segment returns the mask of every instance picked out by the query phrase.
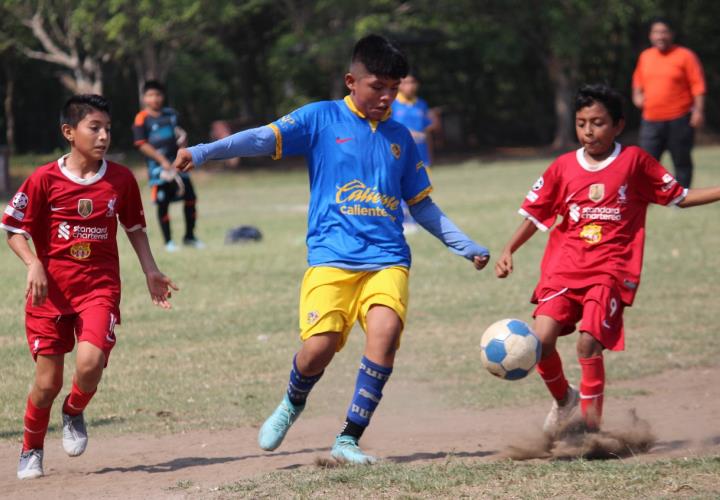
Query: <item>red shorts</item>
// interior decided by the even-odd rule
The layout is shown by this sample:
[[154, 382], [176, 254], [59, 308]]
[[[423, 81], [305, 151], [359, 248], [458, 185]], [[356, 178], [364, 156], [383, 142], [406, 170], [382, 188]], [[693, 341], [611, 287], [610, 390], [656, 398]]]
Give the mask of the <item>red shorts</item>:
[[110, 353], [116, 343], [114, 328], [119, 318], [117, 308], [107, 305], [99, 304], [88, 308], [79, 313], [50, 317], [35, 316], [26, 312], [26, 333], [28, 344], [34, 359], [37, 359], [37, 355], [57, 355], [72, 352], [77, 336], [77, 342], [87, 341], [102, 350], [105, 355], [105, 365], [106, 367]]
[[534, 296], [538, 304], [533, 313], [533, 318], [541, 315], [550, 317], [563, 325], [562, 335], [571, 334], [575, 329], [575, 325], [581, 320], [580, 331], [588, 333], [607, 349], [617, 351], [624, 350], [624, 338], [623, 317], [624, 305], [621, 301], [619, 291], [614, 287], [603, 285], [596, 285], [579, 289], [564, 289], [542, 288], [537, 290]]

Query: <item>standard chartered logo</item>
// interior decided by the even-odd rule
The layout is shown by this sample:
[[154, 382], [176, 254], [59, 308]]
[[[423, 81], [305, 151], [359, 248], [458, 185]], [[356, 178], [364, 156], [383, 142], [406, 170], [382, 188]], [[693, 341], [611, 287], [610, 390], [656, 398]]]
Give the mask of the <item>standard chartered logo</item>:
[[69, 224], [65, 221], [61, 222], [58, 228], [58, 237], [67, 240], [69, 240], [70, 236], [70, 228]]
[[58, 227], [58, 238], [69, 240], [71, 237], [80, 239], [91, 240], [107, 240], [109, 236], [109, 232], [107, 227], [102, 227], [84, 226], [76, 225], [71, 227], [67, 221], [62, 221]]

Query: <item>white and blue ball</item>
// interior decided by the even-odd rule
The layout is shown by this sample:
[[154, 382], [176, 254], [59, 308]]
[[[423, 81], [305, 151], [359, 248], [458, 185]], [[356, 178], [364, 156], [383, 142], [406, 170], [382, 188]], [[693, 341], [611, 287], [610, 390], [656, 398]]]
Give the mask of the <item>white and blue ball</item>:
[[527, 323], [516, 319], [504, 319], [491, 324], [484, 333], [481, 340], [482, 351], [481, 356], [482, 363], [489, 372], [497, 377], [509, 380], [516, 380], [524, 378], [536, 364], [539, 360], [541, 355], [541, 343]]

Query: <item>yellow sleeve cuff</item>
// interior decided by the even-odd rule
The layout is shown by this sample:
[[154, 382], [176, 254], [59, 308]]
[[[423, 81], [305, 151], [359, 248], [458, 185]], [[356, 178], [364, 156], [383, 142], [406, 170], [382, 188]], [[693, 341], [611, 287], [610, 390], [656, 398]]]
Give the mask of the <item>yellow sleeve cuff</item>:
[[276, 140], [276, 144], [275, 153], [272, 157], [273, 160], [278, 160], [282, 158], [282, 135], [278, 127], [273, 123], [268, 125], [273, 131], [275, 135]]
[[418, 203], [429, 196], [429, 194], [433, 191], [433, 187], [432, 186], [428, 186], [427, 188], [422, 191], [410, 200], [407, 200], [408, 207], [414, 205]]

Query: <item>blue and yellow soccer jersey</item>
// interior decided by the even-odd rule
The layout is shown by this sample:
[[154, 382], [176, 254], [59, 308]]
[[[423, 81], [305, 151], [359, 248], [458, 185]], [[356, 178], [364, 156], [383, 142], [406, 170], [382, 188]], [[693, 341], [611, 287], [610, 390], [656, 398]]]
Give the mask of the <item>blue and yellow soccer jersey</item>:
[[[413, 100], [406, 99], [400, 92], [392, 105], [393, 119], [405, 126], [411, 131], [424, 133], [425, 129], [432, 124], [429, 107], [426, 101], [420, 98], [416, 98]], [[426, 140], [416, 140], [420, 156], [426, 166], [430, 166], [430, 158], [428, 146]]]
[[304, 106], [270, 124], [276, 135], [276, 160], [282, 156], [301, 155], [306, 158], [309, 170], [310, 194], [307, 241], [309, 266], [327, 265], [350, 269], [378, 269], [395, 265], [410, 266], [410, 251], [403, 235], [401, 199], [412, 205], [427, 197], [432, 189], [428, 176], [409, 131], [391, 118], [376, 122], [366, 119], [348, 96], [343, 100], [318, 102]]

